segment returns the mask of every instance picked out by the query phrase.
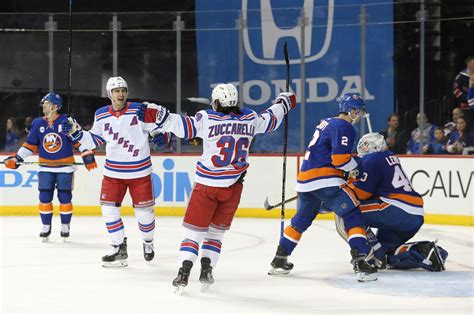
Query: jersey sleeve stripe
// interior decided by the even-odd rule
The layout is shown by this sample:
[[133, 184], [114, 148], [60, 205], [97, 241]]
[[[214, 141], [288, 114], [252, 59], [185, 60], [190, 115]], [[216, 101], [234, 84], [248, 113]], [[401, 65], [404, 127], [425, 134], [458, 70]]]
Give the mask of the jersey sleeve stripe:
[[348, 163], [351, 159], [351, 154], [349, 153], [345, 154], [332, 154], [331, 156], [332, 164], [336, 167], [340, 167]]
[[37, 145], [33, 145], [26, 142], [21, 146], [29, 150], [34, 153], [38, 151], [38, 147]]
[[105, 140], [101, 137], [95, 134], [91, 133], [90, 132], [93, 141], [96, 146], [99, 146], [105, 142]]
[[183, 126], [184, 134], [185, 132], [184, 138], [186, 139], [190, 138], [189, 137], [188, 127], [185, 119], [183, 116], [179, 117], [181, 118]]

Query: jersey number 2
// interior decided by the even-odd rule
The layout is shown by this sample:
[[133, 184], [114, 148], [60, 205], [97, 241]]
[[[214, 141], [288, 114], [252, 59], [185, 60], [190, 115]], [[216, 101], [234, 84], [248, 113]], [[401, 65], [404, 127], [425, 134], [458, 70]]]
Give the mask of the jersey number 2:
[[249, 146], [249, 138], [241, 138], [236, 141], [234, 137], [230, 136], [224, 136], [219, 139], [216, 145], [221, 149], [218, 155], [214, 155], [211, 159], [214, 166], [219, 167], [228, 166], [226, 165], [232, 164], [236, 169], [240, 168], [240, 163], [243, 163], [242, 168], [244, 165], [248, 154], [247, 150]]

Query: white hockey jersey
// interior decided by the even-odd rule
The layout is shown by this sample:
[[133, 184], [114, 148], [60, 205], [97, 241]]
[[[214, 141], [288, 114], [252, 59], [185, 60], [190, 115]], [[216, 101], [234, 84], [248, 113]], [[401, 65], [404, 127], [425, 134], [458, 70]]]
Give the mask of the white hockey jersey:
[[197, 163], [195, 175], [195, 182], [214, 187], [228, 187], [235, 183], [244, 172], [248, 169], [249, 165], [247, 161], [250, 144], [256, 134], [270, 132], [278, 128], [284, 116], [284, 109], [282, 104], [275, 104], [259, 114], [249, 109], [242, 109], [241, 115], [226, 114], [209, 109], [199, 111], [194, 117], [171, 114], [160, 130], [170, 131], [179, 137], [191, 139], [196, 137], [203, 138], [203, 153]]
[[156, 130], [156, 125], [152, 123], [144, 123], [138, 120], [136, 113], [141, 104], [132, 102], [128, 102], [126, 107], [122, 110], [118, 112], [113, 111], [112, 105], [105, 106], [98, 109], [95, 114], [95, 118], [93, 126], [90, 131], [83, 131], [82, 137], [78, 141], [84, 146], [91, 150], [106, 142], [106, 159], [104, 167], [104, 175], [109, 177], [116, 178], [130, 179], [143, 177], [152, 173], [152, 164], [150, 156], [150, 150], [148, 138], [149, 133], [154, 134]]

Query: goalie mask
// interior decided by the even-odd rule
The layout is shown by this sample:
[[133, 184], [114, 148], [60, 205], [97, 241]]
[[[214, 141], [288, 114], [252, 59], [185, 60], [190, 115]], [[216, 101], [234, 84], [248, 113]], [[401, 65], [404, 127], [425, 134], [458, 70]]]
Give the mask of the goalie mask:
[[387, 146], [384, 138], [382, 134], [376, 133], [369, 133], [367, 134], [366, 134], [360, 139], [358, 143], [357, 150], [359, 156], [363, 156], [370, 153], [376, 152], [380, 152], [386, 150]]
[[112, 90], [118, 88], [126, 88], [128, 93], [128, 86], [126, 81], [121, 77], [110, 77], [107, 82], [106, 85], [106, 89], [108, 97], [112, 100]]
[[212, 99], [211, 104], [214, 110], [216, 110], [216, 105], [220, 105], [222, 107], [233, 107], [238, 105], [238, 92], [234, 85], [230, 84], [219, 84], [212, 90]]

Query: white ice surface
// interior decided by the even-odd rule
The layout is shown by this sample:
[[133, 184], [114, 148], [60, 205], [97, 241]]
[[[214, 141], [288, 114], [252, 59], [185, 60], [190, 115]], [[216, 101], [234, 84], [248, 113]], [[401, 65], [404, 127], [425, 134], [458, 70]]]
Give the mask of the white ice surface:
[[474, 269], [473, 228], [435, 225], [425, 225], [415, 239], [420, 240], [439, 239], [439, 244], [449, 251], [446, 273], [433, 273], [422, 271], [384, 271], [379, 273], [377, 282], [357, 283], [349, 261], [348, 246], [338, 237], [332, 221], [316, 221], [305, 234], [291, 257], [295, 267], [290, 275], [277, 277], [267, 275], [279, 238], [279, 219], [236, 219], [224, 240], [221, 258], [214, 273], [216, 282], [207, 292], [201, 293], [198, 278], [199, 264], [193, 269], [189, 285], [182, 296], [175, 296], [171, 282], [177, 273], [176, 259], [182, 235], [181, 218], [158, 217], [155, 239], [156, 258], [150, 266], [143, 259], [141, 237], [134, 217], [123, 217], [128, 238], [129, 267], [120, 269], [106, 269], [101, 267], [100, 258], [109, 251], [107, 234], [101, 217], [73, 217], [70, 240], [64, 244], [60, 238], [58, 217], [54, 217], [50, 243], [41, 243], [38, 235], [41, 229], [40, 217], [0, 217], [1, 261], [0, 313], [156, 313], [274, 313], [315, 314], [338, 313], [385, 314], [389, 313], [472, 314], [474, 310]]

